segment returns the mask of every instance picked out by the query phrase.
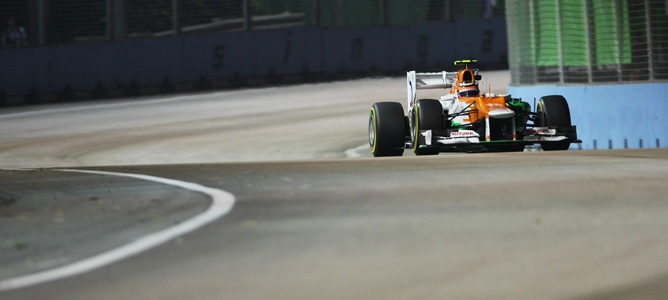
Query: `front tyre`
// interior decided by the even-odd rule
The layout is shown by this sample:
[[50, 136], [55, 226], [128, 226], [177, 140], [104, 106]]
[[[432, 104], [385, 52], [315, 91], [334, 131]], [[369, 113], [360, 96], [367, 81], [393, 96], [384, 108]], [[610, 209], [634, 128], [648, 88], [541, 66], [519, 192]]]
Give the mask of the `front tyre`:
[[400, 103], [392, 102], [379, 102], [372, 105], [369, 120], [369, 142], [372, 154], [376, 157], [383, 156], [401, 156], [404, 150], [406, 126], [404, 119], [403, 108]]
[[439, 153], [439, 150], [431, 147], [421, 147], [421, 145], [425, 145], [425, 137], [419, 132], [425, 130], [442, 130], [444, 127], [444, 114], [442, 106], [438, 100], [428, 99], [417, 100], [412, 110], [411, 127], [411, 133], [413, 146], [413, 150], [416, 155], [435, 155]]
[[[545, 96], [540, 99], [538, 103], [538, 112], [541, 119], [541, 126], [546, 127], [571, 127], [571, 122], [569, 106], [565, 98], [560, 95], [553, 95], [551, 96]], [[557, 142], [542, 142], [541, 146], [544, 151], [563, 150], [569, 149], [571, 143], [571, 139]]]

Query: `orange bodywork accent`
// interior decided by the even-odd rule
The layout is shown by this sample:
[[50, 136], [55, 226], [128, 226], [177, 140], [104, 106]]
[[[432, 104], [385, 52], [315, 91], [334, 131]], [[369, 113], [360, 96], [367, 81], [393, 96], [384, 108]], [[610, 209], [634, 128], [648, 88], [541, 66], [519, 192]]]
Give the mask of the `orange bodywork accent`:
[[[469, 113], [469, 122], [474, 123], [481, 119], [489, 118], [489, 112], [496, 109], [507, 108], [505, 97], [484, 97], [480, 94], [479, 96], [469, 97], [460, 97], [459, 99], [467, 104], [473, 103], [470, 107], [471, 110], [477, 110], [477, 112]], [[473, 71], [469, 69], [462, 69], [457, 72], [456, 80], [457, 80], [450, 90], [450, 94], [455, 94], [465, 90], [469, 90], [473, 84], [476, 88], [478, 84], [475, 79]]]

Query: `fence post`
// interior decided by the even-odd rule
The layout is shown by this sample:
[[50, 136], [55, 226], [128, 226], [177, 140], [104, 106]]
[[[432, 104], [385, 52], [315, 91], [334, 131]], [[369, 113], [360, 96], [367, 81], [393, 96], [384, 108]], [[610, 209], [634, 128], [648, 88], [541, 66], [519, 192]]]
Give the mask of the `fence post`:
[[388, 24], [388, 0], [380, 0], [380, 17], [381, 21], [380, 23], [385, 26]]
[[107, 30], [109, 40], [121, 40], [125, 38], [126, 31], [125, 20], [125, 12], [124, 5], [125, 0], [108, 0], [107, 13], [108, 22], [107, 23], [108, 28]]
[[622, 71], [621, 69], [623, 61], [622, 54], [622, 36], [621, 31], [620, 18], [619, 1], [615, 0], [613, 5], [614, 9], [614, 22], [616, 38], [617, 52], [617, 56], [618, 60], [617, 65], [617, 81], [620, 82], [622, 81]]
[[319, 0], [313, 0], [313, 5], [312, 18], [313, 16], [312, 22], [314, 27], [319, 27], [321, 22], [321, 1]]
[[652, 29], [651, 27], [651, 12], [650, 7], [649, 0], [645, 0], [645, 9], [646, 31], [647, 40], [648, 66], [649, 80], [654, 80], [654, 76], [653, 51]]
[[181, 0], [172, 0], [172, 21], [174, 36], [176, 36], [180, 35], [181, 31]]
[[450, 21], [451, 19], [450, 0], [443, 0], [443, 4], [444, 12], [443, 10], [444, 21]]
[[242, 4], [243, 18], [244, 22], [243, 23], [243, 29], [247, 31], [252, 29], [252, 13], [250, 0], [242, 0]]
[[562, 29], [561, 6], [560, 7], [561, 0], [555, 0], [556, 7], [556, 11], [557, 31], [558, 52], [559, 64], [559, 83], [562, 84], [564, 83], [564, 65], [563, 48], [562, 33]]
[[537, 13], [536, 4], [536, 0], [529, 0], [529, 15], [530, 29], [529, 27], [530, 41], [531, 49], [530, 49], [532, 57], [531, 60], [532, 75], [529, 83], [534, 84], [536, 83], [538, 76], [538, 67], [537, 69], [538, 62], [537, 43], [538, 43], [536, 35], [537, 27], [538, 25], [536, 21]]
[[114, 22], [113, 17], [113, 10], [114, 6], [113, 3], [114, 0], [106, 0], [106, 12], [105, 10], [106, 18], [106, 39], [110, 41], [113, 39], [113, 26]]
[[336, 0], [335, 3], [335, 18], [334, 23], [335, 27], [339, 27], [341, 26], [342, 10], [342, 1], [340, 0]]
[[47, 38], [46, 26], [47, 20], [46, 22], [47, 16], [47, 0], [37, 0], [37, 26], [36, 30], [37, 44], [42, 45], [46, 44]]
[[592, 76], [593, 78], [592, 69], [592, 56], [591, 52], [592, 47], [591, 45], [590, 26], [588, 0], [582, 0], [583, 2], [584, 17], [585, 25], [586, 48], [587, 62], [587, 77], [588, 83], [592, 83]]

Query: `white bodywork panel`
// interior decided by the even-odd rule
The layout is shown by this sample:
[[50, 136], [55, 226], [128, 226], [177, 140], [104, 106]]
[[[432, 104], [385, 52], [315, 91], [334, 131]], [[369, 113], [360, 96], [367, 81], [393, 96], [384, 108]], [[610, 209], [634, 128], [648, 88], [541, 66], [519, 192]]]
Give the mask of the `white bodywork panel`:
[[[407, 74], [407, 108], [409, 115], [416, 100], [417, 90], [420, 89], [446, 89], [452, 87], [456, 80], [457, 72], [445, 72], [447, 71], [428, 73], [417, 73], [414, 71], [409, 71]], [[446, 94], [439, 99], [440, 102], [444, 110], [447, 110], [451, 114], [462, 112], [467, 108], [468, 104], [460, 100], [456, 94]], [[453, 122], [461, 124], [468, 124], [463, 120], [469, 117], [465, 115], [463, 116], [454, 117]]]
[[548, 135], [548, 136], [552, 135], [556, 135], [556, 129], [551, 129], [547, 127], [532, 127], [534, 128], [527, 129], [528, 133], [536, 135]]
[[512, 118], [515, 114], [516, 113], [512, 110], [507, 108], [499, 108], [501, 109], [497, 109], [489, 111], [489, 117], [499, 119]]
[[539, 142], [540, 141], [561, 141], [566, 140], [569, 138], [565, 136], [526, 136], [525, 135], [524, 140], [529, 141]]
[[470, 144], [479, 143], [479, 134], [474, 131], [470, 130], [462, 130], [456, 131], [451, 133], [449, 137], [441, 136], [437, 136], [437, 139], [432, 142], [433, 134], [431, 130], [426, 130], [419, 133], [425, 137], [425, 145], [431, 146], [434, 142], [440, 144], [446, 145], [459, 144]]
[[428, 73], [417, 73], [414, 71], [409, 71], [407, 74], [407, 106], [409, 111], [411, 110], [413, 105], [416, 100], [417, 89], [444, 89], [452, 87], [455, 81], [457, 72], [445, 72], [447, 71]]
[[[420, 132], [421, 135], [425, 137], [425, 145], [432, 146], [434, 143], [446, 145], [463, 144], [475, 144], [480, 143], [480, 138], [479, 134], [471, 130], [460, 130], [451, 133], [449, 137], [439, 136], [434, 137], [432, 130], [425, 130]], [[569, 138], [565, 136], [547, 135], [541, 135], [539, 136], [525, 136], [524, 140], [534, 142], [553, 142], [562, 141]]]

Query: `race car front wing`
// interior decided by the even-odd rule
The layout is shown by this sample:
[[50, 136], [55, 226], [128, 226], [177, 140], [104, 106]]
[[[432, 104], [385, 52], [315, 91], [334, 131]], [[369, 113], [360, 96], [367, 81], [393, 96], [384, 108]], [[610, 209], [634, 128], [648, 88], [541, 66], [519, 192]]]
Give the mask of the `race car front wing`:
[[[537, 127], [527, 128], [523, 133], [523, 139], [481, 141], [480, 135], [476, 132], [472, 130], [457, 129], [435, 130], [421, 130], [420, 133], [424, 138], [424, 144], [417, 145], [420, 148], [434, 147], [450, 149], [474, 146], [474, 145], [497, 144], [517, 145], [520, 144], [529, 145], [541, 142], [559, 142], [569, 140], [573, 143], [581, 143], [582, 141], [577, 139], [575, 125], [568, 127]], [[406, 147], [411, 148], [413, 146], [411, 142], [407, 142]]]

